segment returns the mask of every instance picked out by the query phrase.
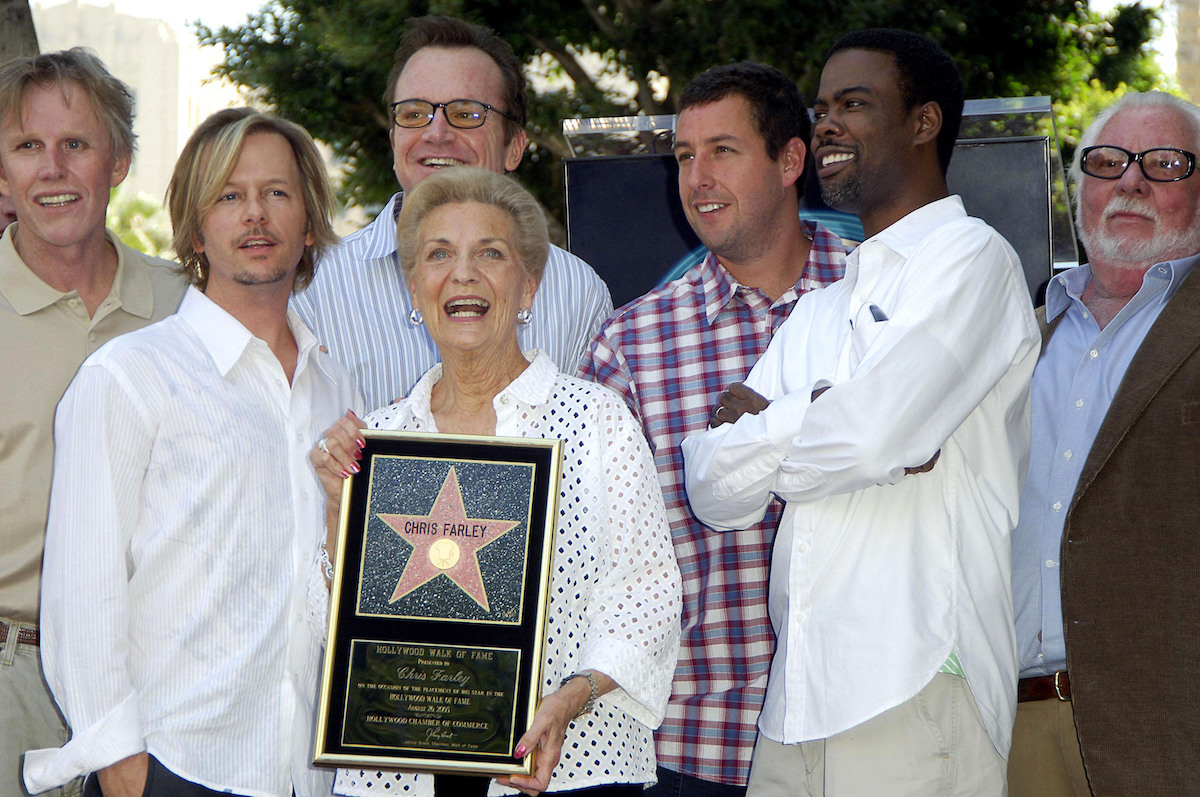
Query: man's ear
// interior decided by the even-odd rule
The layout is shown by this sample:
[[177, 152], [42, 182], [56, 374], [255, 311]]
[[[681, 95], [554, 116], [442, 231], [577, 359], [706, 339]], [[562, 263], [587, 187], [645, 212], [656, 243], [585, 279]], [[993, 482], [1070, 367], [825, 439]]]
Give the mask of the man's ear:
[[516, 170], [522, 160], [527, 144], [527, 137], [525, 131], [521, 128], [505, 146], [504, 168], [506, 172], [512, 172]]
[[799, 137], [794, 137], [786, 142], [780, 156], [780, 161], [783, 167], [782, 175], [784, 187], [790, 186], [801, 180], [807, 153], [807, 147]]
[[110, 187], [117, 187], [126, 177], [131, 167], [132, 153], [122, 155], [115, 160], [113, 171], [110, 178]]
[[914, 145], [921, 145], [931, 142], [936, 144], [942, 125], [942, 112], [937, 102], [931, 101], [918, 107], [916, 114], [916, 132], [914, 140]]

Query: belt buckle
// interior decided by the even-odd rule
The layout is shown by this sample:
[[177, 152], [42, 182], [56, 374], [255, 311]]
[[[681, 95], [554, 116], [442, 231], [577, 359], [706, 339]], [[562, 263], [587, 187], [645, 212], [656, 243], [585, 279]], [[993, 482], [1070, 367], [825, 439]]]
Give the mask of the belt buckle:
[[1066, 671], [1055, 671], [1053, 678], [1053, 682], [1055, 694], [1057, 698], [1060, 702], [1070, 702], [1070, 696], [1063, 697], [1062, 688], [1060, 681], [1060, 675], [1064, 675]]

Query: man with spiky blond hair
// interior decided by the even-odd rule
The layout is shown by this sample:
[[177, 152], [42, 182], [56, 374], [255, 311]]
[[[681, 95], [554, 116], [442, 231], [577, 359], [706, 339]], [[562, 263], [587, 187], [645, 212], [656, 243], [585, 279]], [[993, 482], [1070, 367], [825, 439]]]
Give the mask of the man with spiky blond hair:
[[290, 296], [309, 282], [321, 250], [335, 239], [330, 223], [331, 193], [321, 159], [309, 135], [295, 124], [240, 107], [218, 112], [201, 124], [184, 148], [167, 192], [176, 249], [191, 284], [177, 315], [113, 342], [85, 361], [59, 407], [55, 430], [58, 443], [47, 532], [41, 615], [45, 675], [74, 735], [63, 747], [28, 752], [24, 775], [31, 794], [91, 771], [84, 794], [108, 797], [191, 797], [226, 793], [310, 797], [330, 793], [332, 773], [312, 767], [312, 727], [328, 573], [322, 494], [307, 454], [320, 432], [342, 413], [361, 406], [349, 374], [322, 352], [311, 332], [287, 309]]

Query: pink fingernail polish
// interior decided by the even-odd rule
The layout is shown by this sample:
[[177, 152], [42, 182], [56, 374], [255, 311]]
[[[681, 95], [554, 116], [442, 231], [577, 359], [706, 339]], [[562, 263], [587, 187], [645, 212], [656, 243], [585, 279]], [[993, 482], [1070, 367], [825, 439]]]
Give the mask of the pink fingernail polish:
[[360, 466], [356, 463], [352, 463], [350, 467], [351, 471], [356, 474], [360, 472]]
[[527, 751], [523, 744], [519, 744], [514, 752], [514, 757], [519, 759], [524, 757], [526, 755]]

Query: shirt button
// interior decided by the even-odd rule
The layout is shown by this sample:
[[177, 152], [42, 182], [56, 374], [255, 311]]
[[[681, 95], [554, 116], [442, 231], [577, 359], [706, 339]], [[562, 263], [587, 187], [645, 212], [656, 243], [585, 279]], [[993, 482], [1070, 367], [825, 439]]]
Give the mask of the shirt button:
[[1066, 450], [1063, 455], [1065, 459], [1071, 459], [1074, 453], [1070, 450]]
[[1088, 312], [1085, 310], [1081, 312], [1084, 319], [1088, 319], [1090, 317]]
[[1081, 399], [1079, 399], [1075, 402], [1075, 406], [1078, 408], [1082, 408], [1084, 405], [1084, 401], [1081, 397]]
[[1050, 559], [1045, 560], [1045, 565], [1048, 569], [1057, 566], [1057, 561]]
[[1062, 503], [1058, 501], [1056, 501], [1052, 506], [1055, 511], [1059, 511], [1062, 507]]
[[75, 298], [68, 299], [68, 305], [73, 308], [77, 307], [79, 304], [79, 299]]
[[507, 406], [510, 402], [510, 397], [506, 394], [500, 397], [500, 403]]
[[1038, 653], [1036, 656], [1036, 657], [1038, 660], [1042, 660], [1044, 657], [1042, 653]]
[[1089, 357], [1095, 359], [1093, 358], [1097, 358], [1099, 353], [1096, 349], [1093, 349], [1089, 351]]

